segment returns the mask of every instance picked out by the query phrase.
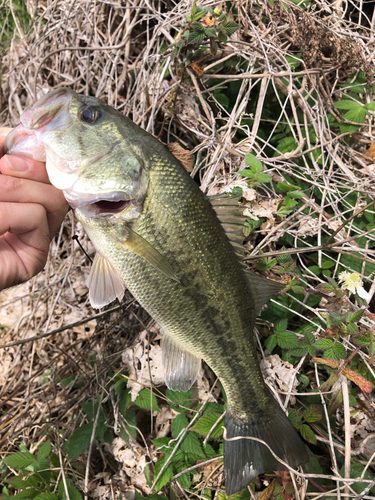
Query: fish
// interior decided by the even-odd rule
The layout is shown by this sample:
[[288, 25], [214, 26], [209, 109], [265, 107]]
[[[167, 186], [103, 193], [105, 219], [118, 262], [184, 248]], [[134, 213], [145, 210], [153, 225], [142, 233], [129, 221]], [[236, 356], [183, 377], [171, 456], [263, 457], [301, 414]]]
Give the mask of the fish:
[[308, 461], [308, 455], [300, 437], [264, 382], [260, 369], [253, 333], [256, 316], [271, 297], [280, 292], [284, 285], [248, 271], [243, 262], [243, 222], [237, 199], [226, 195], [206, 196], [180, 163], [162, 143], [119, 112], [96, 98], [77, 94], [68, 88], [58, 88], [45, 95], [20, 117], [21, 124], [6, 137], [5, 148], [6, 153], [45, 161], [50, 182], [62, 191], [95, 247], [96, 251], [88, 282], [90, 302], [94, 308], [101, 308], [116, 299], [121, 300], [126, 287], [161, 327], [163, 370], [167, 387], [175, 391], [186, 391], [194, 384], [203, 359], [221, 381], [227, 400], [224, 428], [224, 472], [226, 493], [230, 495], [244, 488], [262, 472], [286, 469], [277, 457], [294, 468]]

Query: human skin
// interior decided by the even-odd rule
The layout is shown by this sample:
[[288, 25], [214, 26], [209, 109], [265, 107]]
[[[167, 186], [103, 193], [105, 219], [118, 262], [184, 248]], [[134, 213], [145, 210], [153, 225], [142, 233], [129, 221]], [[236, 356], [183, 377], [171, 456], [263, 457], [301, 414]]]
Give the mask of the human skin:
[[11, 129], [0, 126], [0, 191], [0, 290], [26, 281], [42, 270], [46, 262], [50, 242], [56, 233], [69, 208], [67, 203], [61, 191], [52, 186], [49, 181], [44, 163], [26, 158], [22, 158], [12, 155], [4, 155], [3, 148], [5, 138]]

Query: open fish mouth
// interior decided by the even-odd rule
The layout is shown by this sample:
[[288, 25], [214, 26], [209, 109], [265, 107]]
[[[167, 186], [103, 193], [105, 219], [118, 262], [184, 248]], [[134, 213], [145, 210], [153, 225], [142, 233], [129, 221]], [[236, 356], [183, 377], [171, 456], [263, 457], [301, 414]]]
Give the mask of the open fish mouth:
[[114, 215], [120, 213], [129, 208], [132, 204], [133, 200], [111, 201], [104, 199], [96, 202], [92, 204], [84, 205], [84, 209], [89, 212], [94, 216], [101, 216], [109, 215], [107, 216]]
[[109, 217], [113, 215], [119, 214], [130, 209], [134, 206], [137, 205], [136, 200], [132, 199], [124, 192], [114, 192], [103, 194], [96, 194], [88, 196], [87, 194], [78, 193], [71, 190], [64, 191], [64, 193], [67, 200], [71, 207], [84, 212], [88, 217]]

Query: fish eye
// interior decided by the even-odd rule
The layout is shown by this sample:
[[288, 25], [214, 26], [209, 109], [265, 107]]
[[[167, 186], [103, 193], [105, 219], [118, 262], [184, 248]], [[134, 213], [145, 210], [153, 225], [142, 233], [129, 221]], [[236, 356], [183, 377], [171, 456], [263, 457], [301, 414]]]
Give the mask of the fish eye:
[[93, 123], [97, 120], [98, 116], [98, 111], [94, 107], [88, 106], [90, 107], [81, 108], [79, 111], [78, 116], [81, 121], [88, 123]]

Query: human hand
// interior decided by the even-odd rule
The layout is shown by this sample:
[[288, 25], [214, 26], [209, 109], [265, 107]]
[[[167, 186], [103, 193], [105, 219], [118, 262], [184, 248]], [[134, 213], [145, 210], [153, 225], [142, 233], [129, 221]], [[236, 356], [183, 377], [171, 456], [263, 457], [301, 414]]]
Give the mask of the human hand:
[[47, 259], [49, 244], [56, 233], [69, 208], [62, 192], [51, 185], [48, 178], [44, 163], [35, 160], [8, 155], [4, 156], [3, 147], [5, 138], [11, 129], [0, 127], [0, 172], [4, 175], [0, 175], [0, 290], [26, 281], [43, 269]]

